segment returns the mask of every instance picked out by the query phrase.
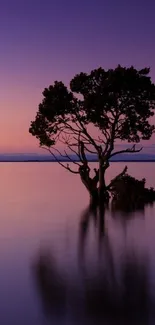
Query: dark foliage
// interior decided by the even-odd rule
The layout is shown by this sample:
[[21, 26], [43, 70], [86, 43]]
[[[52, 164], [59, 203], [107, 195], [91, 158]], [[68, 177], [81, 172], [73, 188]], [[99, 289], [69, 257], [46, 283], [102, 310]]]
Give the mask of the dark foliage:
[[145, 204], [154, 202], [155, 200], [155, 190], [152, 188], [146, 188], [145, 185], [146, 181], [145, 179], [139, 180], [127, 174], [124, 175], [114, 182], [111, 188], [112, 198], [112, 205], [116, 208], [124, 209], [129, 211], [133, 209], [142, 208]]
[[[150, 118], [154, 115], [155, 103], [155, 86], [152, 82], [149, 76], [149, 69], [136, 70], [134, 67], [126, 68], [119, 66], [115, 69], [105, 70], [101, 68], [94, 70], [89, 74], [81, 73], [73, 78], [70, 83], [70, 90], [61, 82], [56, 82], [44, 90], [42, 103], [39, 105], [37, 114], [35, 120], [31, 122], [29, 132], [39, 140], [40, 145], [50, 152], [59, 164], [71, 172], [76, 174], [80, 174], [81, 179], [92, 197], [96, 193], [104, 197], [110, 184], [106, 188], [105, 179], [105, 172], [109, 165], [109, 159], [117, 154], [126, 152], [131, 153], [139, 152], [142, 148], [136, 148], [135, 144], [140, 142], [141, 139], [148, 140], [151, 136], [155, 129], [155, 126], [150, 124]], [[99, 164], [94, 177], [90, 177], [90, 167], [87, 158], [87, 153], [95, 154]], [[115, 142], [117, 139], [132, 142], [132, 146], [120, 151], [115, 151]], [[96, 130], [96, 140], [89, 125], [93, 125]], [[64, 159], [69, 161], [66, 163], [60, 162], [60, 156]], [[64, 148], [64, 152], [59, 150], [59, 144]], [[70, 163], [74, 163], [75, 168], [71, 167]], [[73, 160], [73, 153], [75, 158]]]
[[[56, 82], [43, 91], [43, 101], [39, 106], [35, 121], [31, 122], [30, 132], [40, 140], [40, 144], [49, 146], [57, 143], [56, 135], [60, 132], [62, 133], [66, 130], [72, 130], [68, 123], [78, 123], [77, 133], [81, 131], [93, 145], [92, 141], [87, 135], [84, 129], [88, 123], [92, 123], [101, 130], [103, 136], [103, 140], [107, 141], [106, 136], [109, 141], [112, 140], [112, 128], [114, 133], [113, 137], [132, 142], [138, 142], [142, 139], [149, 139], [155, 127], [149, 123], [148, 118], [154, 115], [155, 102], [155, 86], [148, 75], [150, 69], [137, 70], [133, 68], [124, 68], [119, 66], [115, 69], [106, 71], [101, 68], [94, 70], [89, 74], [81, 73], [73, 78], [70, 84], [71, 91], [61, 82]], [[83, 96], [82, 100], [75, 97], [74, 92]]]

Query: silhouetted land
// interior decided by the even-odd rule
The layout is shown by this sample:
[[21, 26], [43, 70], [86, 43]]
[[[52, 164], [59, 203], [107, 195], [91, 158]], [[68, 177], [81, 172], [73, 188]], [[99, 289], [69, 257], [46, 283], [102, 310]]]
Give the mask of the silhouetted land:
[[[25, 153], [27, 154], [22, 154], [18, 153], [20, 154], [0, 154], [0, 162], [56, 162], [55, 158], [51, 155], [33, 154]], [[132, 156], [128, 154], [129, 155], [121, 155], [117, 157], [110, 158], [110, 162], [155, 162], [155, 156], [152, 154], [142, 154], [132, 155]], [[89, 155], [87, 156], [88, 162], [96, 162], [98, 161], [95, 155]], [[66, 157], [67, 158], [60, 157], [62, 156], [57, 155], [57, 158], [62, 162], [67, 162], [71, 161]], [[74, 155], [70, 155], [71, 159], [75, 162], [79, 162], [80, 160]]]
[[[11, 159], [0, 160], [0, 162], [57, 162], [53, 159], [51, 158], [49, 159], [25, 159], [19, 160], [21, 159], [15, 159], [11, 160]], [[139, 163], [143, 162], [147, 162], [147, 163], [151, 162], [155, 162], [155, 159], [149, 160], [133, 160], [129, 159], [131, 160], [111, 160], [112, 163], [123, 162], [129, 162], [127, 163], [134, 162]], [[88, 162], [97, 162], [97, 160], [89, 159]], [[68, 162], [68, 160], [61, 160], [61, 162]], [[77, 161], [78, 163], [78, 160], [75, 160], [75, 162]]]

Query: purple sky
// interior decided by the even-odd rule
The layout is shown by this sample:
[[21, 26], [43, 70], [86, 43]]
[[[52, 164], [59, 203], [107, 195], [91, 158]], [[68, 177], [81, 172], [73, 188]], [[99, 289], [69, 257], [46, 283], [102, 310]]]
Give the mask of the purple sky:
[[155, 82], [155, 5], [155, 0], [128, 1], [118, 0], [82, 0], [77, 1], [65, 0], [4, 0], [0, 0], [0, 39], [1, 43], [0, 48], [0, 77], [0, 105], [1, 109], [0, 128], [0, 152], [33, 152], [38, 151], [38, 146], [37, 142], [28, 132], [30, 120], [34, 118], [43, 88], [49, 85], [55, 80], [63, 80], [66, 84], [77, 73], [84, 71], [88, 72], [92, 69], [99, 67], [109, 68], [114, 67], [118, 64], [128, 66], [133, 65], [138, 68], [150, 65], [152, 78]]

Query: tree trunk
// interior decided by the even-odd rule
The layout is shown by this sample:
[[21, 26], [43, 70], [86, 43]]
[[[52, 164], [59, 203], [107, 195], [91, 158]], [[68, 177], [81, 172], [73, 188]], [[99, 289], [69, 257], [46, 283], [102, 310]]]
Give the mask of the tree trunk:
[[105, 166], [103, 164], [102, 158], [99, 163], [99, 185], [98, 192], [99, 200], [99, 204], [102, 205], [102, 204], [104, 205], [107, 201], [108, 194], [106, 189], [105, 178]]
[[83, 184], [84, 184], [88, 191], [90, 196], [90, 204], [96, 206], [98, 205], [98, 189], [99, 173], [96, 169], [94, 170], [96, 174], [94, 177], [95, 178], [90, 178], [89, 174], [89, 170], [87, 169], [81, 169], [80, 172], [80, 176]]
[[[107, 164], [105, 165], [103, 165], [103, 161], [100, 161], [99, 166], [99, 170], [94, 169], [95, 173], [94, 179], [89, 176], [89, 169], [82, 167], [80, 170], [80, 176], [83, 184], [84, 184], [88, 191], [90, 196], [90, 203], [94, 205], [105, 205], [105, 203], [108, 203], [109, 199], [108, 191], [107, 191], [105, 183], [105, 172]], [[98, 186], [99, 183], [99, 188]]]
[[90, 202], [91, 206], [97, 207], [96, 206], [98, 205], [99, 201], [98, 189], [96, 189], [98, 188], [94, 189], [89, 192], [90, 196]]

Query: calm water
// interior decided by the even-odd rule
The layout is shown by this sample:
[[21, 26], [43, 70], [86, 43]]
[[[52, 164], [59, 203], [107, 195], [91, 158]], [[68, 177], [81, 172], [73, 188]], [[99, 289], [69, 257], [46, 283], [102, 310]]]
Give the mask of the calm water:
[[[135, 212], [126, 216], [122, 213], [105, 211], [104, 222], [88, 209], [89, 197], [78, 176], [69, 173], [53, 163], [0, 163], [1, 176], [0, 187], [0, 210], [1, 214], [0, 223], [0, 324], [15, 325], [74, 324], [126, 324], [120, 319], [119, 314], [132, 314], [131, 309], [132, 305], [136, 319], [132, 324], [154, 324], [153, 320], [155, 307], [154, 297], [155, 293], [155, 206], [146, 206], [143, 211]], [[129, 173], [139, 178], [146, 177], [148, 186], [155, 186], [155, 163], [128, 163]], [[108, 171], [107, 180], [113, 177], [124, 168], [125, 163], [113, 163]], [[138, 320], [141, 315], [142, 320]]]

